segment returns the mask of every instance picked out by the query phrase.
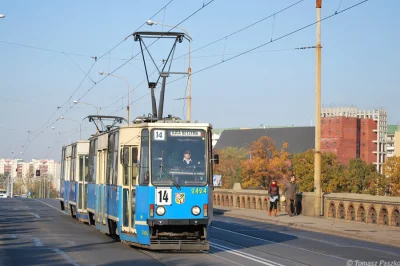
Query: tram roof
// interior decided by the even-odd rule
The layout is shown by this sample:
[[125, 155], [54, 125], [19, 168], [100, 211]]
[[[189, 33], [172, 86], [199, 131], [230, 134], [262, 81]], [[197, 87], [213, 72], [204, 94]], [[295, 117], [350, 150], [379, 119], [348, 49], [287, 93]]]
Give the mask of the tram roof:
[[135, 123], [128, 125], [121, 125], [120, 128], [139, 127], [137, 128], [148, 127], [156, 127], [175, 128], [192, 128], [207, 127], [211, 127], [213, 126], [209, 123], [203, 123], [175, 122], [167, 122], [165, 123], [162, 121], [158, 122], [151, 122]]

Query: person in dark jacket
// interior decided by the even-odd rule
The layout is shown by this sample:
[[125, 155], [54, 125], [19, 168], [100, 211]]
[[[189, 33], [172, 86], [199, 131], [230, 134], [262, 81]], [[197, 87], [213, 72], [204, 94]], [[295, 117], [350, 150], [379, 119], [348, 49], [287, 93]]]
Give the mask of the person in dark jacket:
[[272, 212], [272, 209], [274, 209], [274, 216], [277, 216], [277, 206], [279, 199], [279, 187], [277, 184], [275, 179], [273, 179], [269, 187], [268, 192], [270, 204], [269, 212], [269, 216], [271, 216]]
[[291, 176], [290, 182], [287, 182], [284, 187], [283, 192], [283, 193], [285, 196], [287, 203], [287, 211], [290, 217], [291, 216], [293, 215], [293, 209], [296, 214], [296, 207], [297, 193], [299, 192], [299, 188], [297, 184], [295, 182], [295, 175]]

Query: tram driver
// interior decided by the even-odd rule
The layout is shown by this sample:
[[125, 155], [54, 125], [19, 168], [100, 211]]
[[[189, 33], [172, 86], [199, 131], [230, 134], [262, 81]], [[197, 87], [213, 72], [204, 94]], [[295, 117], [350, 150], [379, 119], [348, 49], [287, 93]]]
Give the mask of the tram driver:
[[185, 167], [189, 166], [193, 166], [194, 164], [191, 158], [191, 150], [189, 149], [185, 149], [184, 152], [182, 163], [183, 166]]

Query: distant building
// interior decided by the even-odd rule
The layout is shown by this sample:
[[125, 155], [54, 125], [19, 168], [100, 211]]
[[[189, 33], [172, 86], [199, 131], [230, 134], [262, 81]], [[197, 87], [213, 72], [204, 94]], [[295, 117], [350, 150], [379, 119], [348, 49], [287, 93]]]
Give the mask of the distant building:
[[399, 137], [400, 129], [400, 127], [396, 126], [398, 125], [388, 125], [387, 133], [386, 146], [387, 154], [387, 158], [395, 156], [399, 156], [395, 154], [400, 154], [400, 150], [398, 149], [396, 149], [396, 144], [400, 146], [400, 142], [398, 140], [396, 143], [396, 132]]
[[400, 131], [396, 131], [395, 134], [394, 141], [395, 141], [394, 145], [395, 143], [395, 155], [396, 157], [400, 157]]
[[335, 108], [323, 108], [321, 114], [321, 152], [330, 151], [336, 153], [340, 162], [346, 164], [353, 158], [360, 158], [366, 162], [376, 164], [378, 172], [382, 173], [382, 167], [386, 159], [387, 123], [387, 112], [383, 110], [379, 110], [365, 111], [350, 107], [337, 107]]
[[[59, 189], [59, 182], [58, 182], [60, 175], [60, 163], [53, 160], [41, 159], [43, 160], [36, 160], [34, 159], [30, 162], [25, 162], [20, 159], [0, 159], [0, 175], [4, 175], [7, 173], [15, 183], [19, 182], [23, 182], [25, 184], [21, 192], [26, 193], [28, 188], [26, 187], [27, 181], [37, 181], [41, 178], [45, 177], [49, 179], [51, 178], [53, 183], [55, 187]], [[40, 170], [41, 177], [35, 178], [35, 170]]]
[[238, 129], [224, 130], [214, 148], [216, 150], [223, 149], [229, 147], [242, 147], [248, 149], [254, 141], [256, 141], [263, 136], [267, 136], [273, 140], [278, 149], [282, 146], [283, 142], [288, 142], [288, 151], [293, 154], [300, 153], [310, 149], [314, 149], [315, 141], [315, 127], [282, 127], [280, 128], [265, 128], [243, 129]]

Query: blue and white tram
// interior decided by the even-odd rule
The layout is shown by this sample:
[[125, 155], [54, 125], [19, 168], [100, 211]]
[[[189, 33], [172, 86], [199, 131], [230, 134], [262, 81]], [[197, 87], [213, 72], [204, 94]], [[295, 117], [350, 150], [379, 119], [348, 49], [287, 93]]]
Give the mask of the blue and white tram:
[[213, 162], [218, 164], [218, 155], [212, 155], [212, 128], [210, 124], [202, 123], [182, 123], [164, 120], [155, 122], [147, 121], [142, 121], [129, 125], [125, 125], [101, 134], [94, 135], [89, 141], [87, 187], [87, 204], [88, 222], [102, 232], [112, 235], [117, 235], [124, 242], [132, 245], [154, 250], [209, 250], [209, 235], [213, 211], [213, 191], [212, 168]]
[[60, 196], [61, 208], [67, 212], [69, 212], [73, 217], [86, 222], [88, 221], [88, 216], [86, 208], [87, 204], [87, 193], [88, 169], [89, 141], [85, 140], [81, 140], [77, 142], [63, 147], [62, 150], [61, 171], [60, 190]]

